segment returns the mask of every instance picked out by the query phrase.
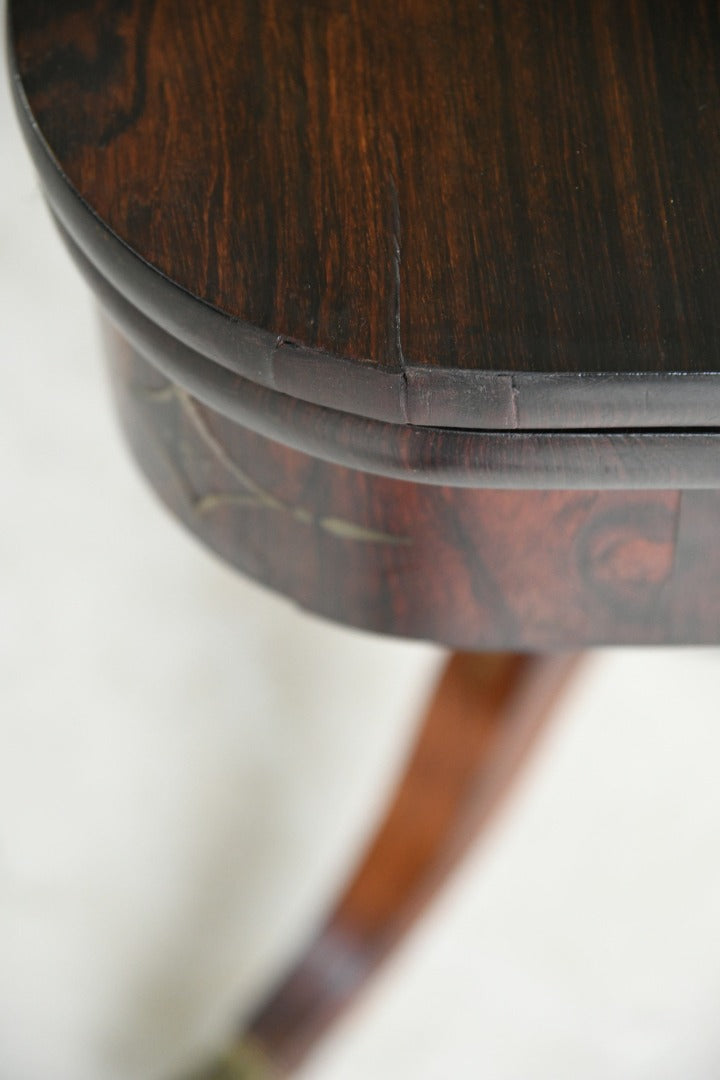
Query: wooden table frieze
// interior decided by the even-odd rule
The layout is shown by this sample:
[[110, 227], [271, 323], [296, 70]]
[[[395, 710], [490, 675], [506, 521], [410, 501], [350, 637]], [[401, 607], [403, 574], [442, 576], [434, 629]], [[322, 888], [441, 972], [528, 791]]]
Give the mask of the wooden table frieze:
[[697, 491], [579, 491], [469, 490], [393, 480], [329, 464], [273, 442], [233, 424], [163, 379], [118, 337], [110, 334], [115, 392], [127, 437], [151, 482], [176, 515], [207, 544], [247, 574], [293, 598], [303, 607], [374, 631], [440, 640], [459, 648], [563, 648], [610, 643], [714, 642], [720, 627], [720, 601], [705, 588], [709, 565], [720, 565], [711, 541], [720, 524], [720, 493]]
[[216, 1075], [248, 1077], [293, 1072], [412, 924], [494, 809], [572, 672], [577, 648], [606, 644], [718, 644], [720, 632], [720, 9], [708, 0], [457, 0], [440, 6], [428, 0], [207, 0], [199, 5], [152, 0], [9, 0], [9, 65], [18, 117], [59, 235], [100, 304], [115, 405], [131, 451], [159, 498], [192, 533], [239, 570], [312, 612], [368, 631], [435, 641], [454, 649], [425, 714], [414, 755], [380, 830], [335, 908], [266, 999], [246, 1008], [245, 1039]]

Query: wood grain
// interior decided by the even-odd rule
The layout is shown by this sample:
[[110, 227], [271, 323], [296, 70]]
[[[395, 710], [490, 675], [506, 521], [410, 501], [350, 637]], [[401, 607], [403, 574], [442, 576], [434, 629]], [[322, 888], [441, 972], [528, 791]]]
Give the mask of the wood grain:
[[[18, 115], [62, 236], [107, 313], [113, 384], [123, 427], [140, 465], [165, 503], [207, 545], [240, 569], [312, 611], [365, 629], [437, 641], [464, 649], [569, 649], [585, 644], [718, 642], [720, 405], [720, 8], [709, 0], [364, 0], [203, 0], [10, 0], [10, 62]], [[277, 1067], [295, 1067], [406, 930], [483, 821], [570, 668], [570, 660], [455, 656], [435, 696], [404, 783], [357, 875], [305, 954], [250, 1021], [250, 1032]]]
[[[717, 292], [720, 284], [720, 16], [712, 0], [571, 0], [435, 4], [428, 0], [327, 0], [323, 2], [209, 0], [195, 5], [156, 0], [13, 0], [11, 7], [18, 95], [55, 209], [59, 176], [76, 199], [74, 241], [87, 247], [91, 208], [109, 233], [176, 286], [183, 301], [172, 332], [205, 307], [202, 350], [249, 378], [304, 399], [389, 420], [462, 427], [709, 426], [719, 417]], [[115, 251], [98, 243], [103, 273], [110, 273]]]
[[321, 926], [314, 940], [248, 1023], [244, 1033], [279, 1075], [290, 1074], [300, 1065], [326, 1031], [366, 985], [381, 963], [411, 928], [489, 818], [536, 737], [578, 661], [572, 656], [544, 659], [506, 654], [480, 656], [457, 653], [449, 662], [436, 689], [420, 729], [418, 741], [386, 815], [347, 889]]
[[61, 226], [61, 237], [111, 321], [135, 350], [172, 384], [237, 425], [334, 464], [413, 482], [471, 488], [581, 490], [615, 489], [716, 488], [719, 483], [720, 430], [532, 432], [467, 431], [385, 423], [313, 404], [259, 386], [209, 359], [165, 331], [126, 300], [81, 252]]
[[400, 479], [363, 472], [303, 453], [245, 428], [212, 409], [163, 376], [108, 325], [107, 332], [117, 405], [132, 450], [158, 494], [187, 527], [230, 563], [311, 611], [369, 630], [436, 641], [461, 649], [565, 649], [597, 644], [717, 643], [720, 626], [720, 557], [715, 537], [720, 529], [720, 492], [697, 490], [508, 490], [417, 483], [409, 471]]

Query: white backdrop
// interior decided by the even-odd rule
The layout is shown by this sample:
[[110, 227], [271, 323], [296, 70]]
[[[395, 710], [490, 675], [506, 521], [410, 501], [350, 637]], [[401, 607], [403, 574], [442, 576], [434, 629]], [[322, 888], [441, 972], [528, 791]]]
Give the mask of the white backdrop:
[[[52, 230], [13, 121], [5, 85], [0, 100], [0, 813], [0, 1080], [166, 1080], [224, 1035], [238, 1010], [299, 939], [348, 867], [405, 753], [415, 712], [443, 657], [433, 646], [373, 639], [307, 617], [226, 569], [169, 520], [133, 469], [110, 414], [91, 303]], [[303, 1080], [579, 1080], [715, 1080], [720, 1073], [720, 784], [719, 652], [711, 650], [625, 650], [591, 656], [515, 796], [431, 915], [363, 1001], [303, 1072]]]

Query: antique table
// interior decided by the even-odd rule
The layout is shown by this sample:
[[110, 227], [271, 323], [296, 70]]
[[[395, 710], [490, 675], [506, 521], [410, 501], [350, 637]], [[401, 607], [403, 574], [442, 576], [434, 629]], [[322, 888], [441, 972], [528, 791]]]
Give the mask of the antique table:
[[156, 0], [10, 0], [9, 60], [18, 114], [57, 228], [103, 309], [117, 406], [133, 453], [160, 496], [186, 526], [239, 569], [315, 612], [372, 631], [431, 639], [456, 648], [427, 712], [406, 777], [362, 866], [304, 956], [241, 1026], [254, 1053], [225, 1068], [270, 1073], [294, 1069], [416, 916], [489, 812], [573, 667], [573, 649], [603, 643], [717, 643], [720, 638], [720, 426], [720, 10], [707, 0], [490, 0], [474, 3], [210, 0], [185, 5]]

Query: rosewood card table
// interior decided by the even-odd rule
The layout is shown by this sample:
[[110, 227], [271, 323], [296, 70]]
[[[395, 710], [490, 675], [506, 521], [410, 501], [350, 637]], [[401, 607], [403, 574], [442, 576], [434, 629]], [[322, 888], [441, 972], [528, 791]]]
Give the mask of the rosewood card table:
[[311, 611], [370, 631], [429, 639], [455, 649], [427, 710], [405, 778], [360, 868], [307, 950], [242, 1025], [241, 1048], [215, 1076], [273, 1075], [294, 1070], [421, 910], [489, 813], [572, 669], [576, 649], [601, 644], [720, 642], [720, 8], [709, 0], [315, 0], [202, 0], [10, 0], [9, 61], [18, 115], [57, 228], [103, 310], [116, 404], [132, 451], [157, 493], [189, 529], [239, 569]]

